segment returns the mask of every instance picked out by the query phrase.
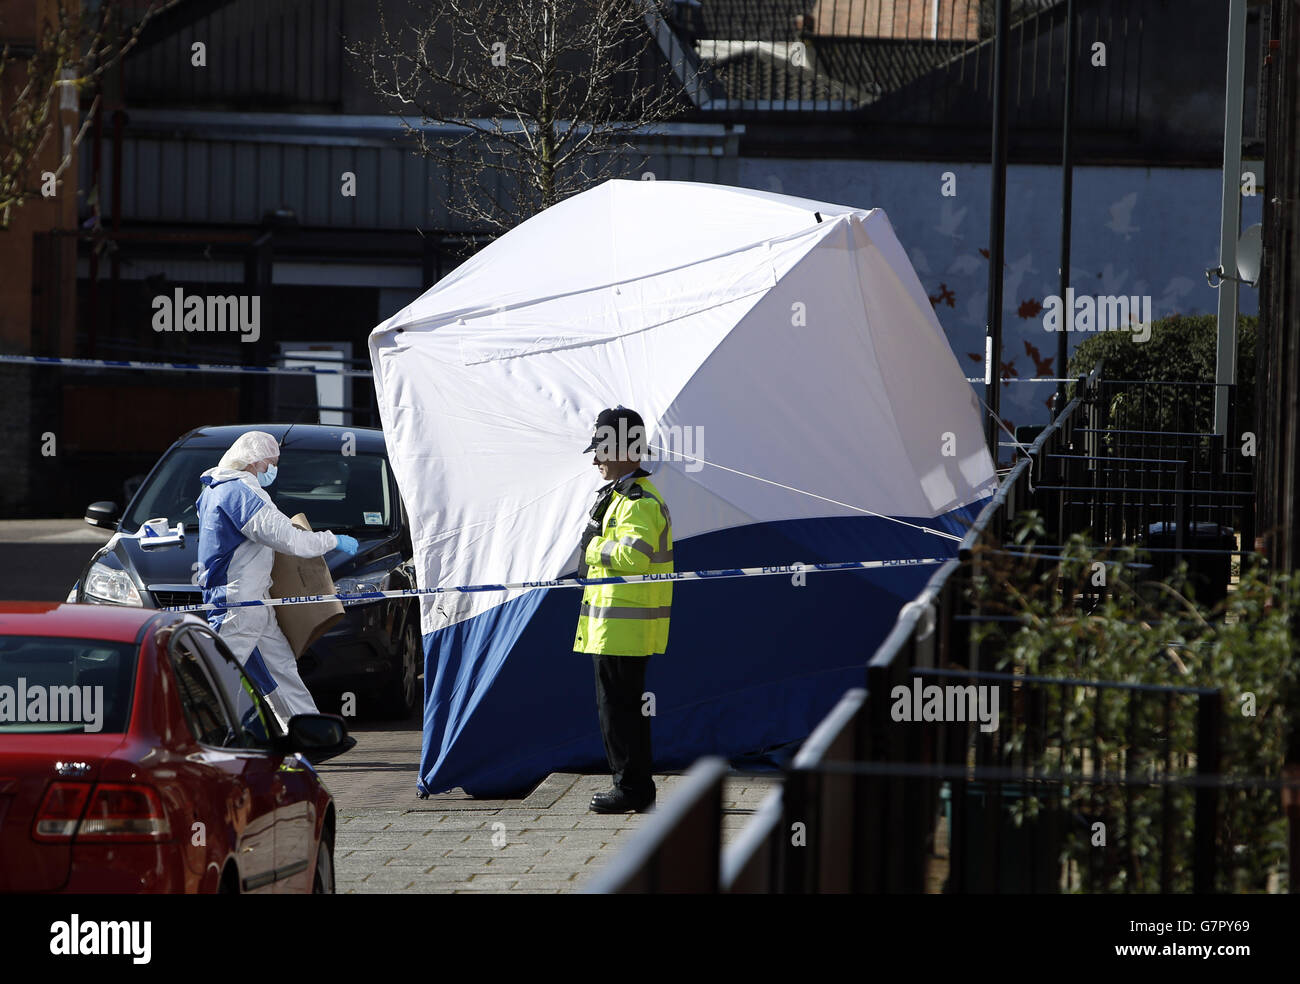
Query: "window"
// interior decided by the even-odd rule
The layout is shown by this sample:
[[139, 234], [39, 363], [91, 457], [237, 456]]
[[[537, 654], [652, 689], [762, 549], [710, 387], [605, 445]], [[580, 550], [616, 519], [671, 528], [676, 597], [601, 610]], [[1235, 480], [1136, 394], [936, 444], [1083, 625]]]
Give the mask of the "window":
[[234, 744], [247, 748], [270, 749], [273, 734], [278, 734], [269, 723], [273, 718], [254, 684], [220, 642], [205, 632], [195, 631], [192, 638], [211, 670], [213, 677], [221, 687], [228, 705], [233, 711], [237, 735]]
[[55, 733], [101, 732], [123, 733], [128, 725], [138, 657], [137, 644], [74, 638], [0, 635], [0, 684], [13, 706], [0, 712], [0, 733], [34, 732]]
[[315, 529], [326, 529], [360, 536], [389, 533], [398, 520], [394, 514], [388, 464], [385, 456], [373, 454], [340, 455], [337, 450], [319, 451], [292, 448], [282, 450], [276, 482], [266, 491], [287, 517], [303, 511]]
[[185, 634], [171, 645], [170, 654], [183, 712], [194, 738], [201, 744], [222, 747], [239, 744], [238, 737], [227, 716], [224, 703], [195, 648], [192, 634]]
[[[304, 511], [315, 530], [325, 529], [362, 536], [389, 534], [397, 524], [390, 467], [383, 454], [341, 455], [338, 450], [313, 450], [291, 447], [281, 449], [276, 482], [265, 491], [288, 517]], [[128, 508], [121, 525], [123, 532], [135, 533], [148, 518], [165, 517], [171, 527], [182, 521], [190, 531], [198, 531], [197, 500], [204, 489], [199, 480], [202, 472], [217, 465], [224, 449], [186, 446], [172, 451], [157, 467]]]

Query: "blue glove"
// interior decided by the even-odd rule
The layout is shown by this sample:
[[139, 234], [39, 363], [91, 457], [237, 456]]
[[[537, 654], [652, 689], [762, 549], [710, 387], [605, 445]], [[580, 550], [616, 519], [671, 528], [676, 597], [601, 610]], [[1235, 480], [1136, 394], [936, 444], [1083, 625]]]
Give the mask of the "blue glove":
[[348, 535], [340, 534], [336, 534], [337, 544], [336, 548], [350, 556], [355, 556], [359, 548], [358, 542], [355, 538]]

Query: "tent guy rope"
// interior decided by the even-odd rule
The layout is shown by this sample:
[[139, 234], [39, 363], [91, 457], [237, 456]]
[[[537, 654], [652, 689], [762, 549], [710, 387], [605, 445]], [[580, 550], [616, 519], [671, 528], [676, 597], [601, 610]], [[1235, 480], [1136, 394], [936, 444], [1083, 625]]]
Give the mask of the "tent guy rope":
[[674, 451], [651, 444], [650, 448], [693, 460], [703, 464], [764, 483], [875, 517], [887, 520], [933, 535], [956, 542], [961, 542], [962, 538], [954, 534], [913, 523], [887, 515], [778, 482], [681, 452]]

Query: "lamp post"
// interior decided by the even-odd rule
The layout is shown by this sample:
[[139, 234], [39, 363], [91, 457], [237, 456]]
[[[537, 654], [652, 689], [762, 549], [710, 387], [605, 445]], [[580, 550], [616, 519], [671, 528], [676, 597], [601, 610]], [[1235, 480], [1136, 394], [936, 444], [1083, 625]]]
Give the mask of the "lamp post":
[[1009, 12], [1009, 0], [997, 0], [993, 76], [993, 132], [991, 166], [991, 189], [988, 312], [988, 334], [986, 338], [986, 402], [989, 412], [987, 424], [987, 442], [996, 466], [999, 454], [1000, 384], [1005, 215], [1007, 141], [1007, 59]]
[[[1075, 76], [1075, 0], [1067, 0], [1065, 39], [1065, 82], [1062, 149], [1062, 215], [1059, 280], [1059, 297], [1064, 301], [1069, 295], [1072, 218], [1072, 179], [1073, 161], [1072, 134]], [[1057, 377], [1062, 380], [1068, 378], [1068, 331], [1059, 331], [1057, 337]], [[1058, 415], [1065, 407], [1066, 385], [1063, 381], [1058, 386], [1055, 411]]]
[[1237, 245], [1240, 221], [1242, 111], [1245, 58], [1245, 33], [1247, 0], [1229, 0], [1229, 12], [1223, 159], [1220, 258], [1220, 274], [1226, 274], [1218, 285], [1216, 372], [1214, 406], [1214, 431], [1225, 438], [1224, 448], [1230, 443], [1228, 434], [1229, 386], [1236, 382], [1238, 293], [1237, 280]]

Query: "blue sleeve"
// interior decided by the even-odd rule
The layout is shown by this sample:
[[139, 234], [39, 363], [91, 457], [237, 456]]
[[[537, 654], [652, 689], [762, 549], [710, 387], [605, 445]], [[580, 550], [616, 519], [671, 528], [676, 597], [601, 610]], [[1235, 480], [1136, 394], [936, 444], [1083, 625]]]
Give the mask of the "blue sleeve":
[[236, 530], [242, 530], [249, 520], [265, 506], [266, 502], [242, 481], [225, 482], [220, 488], [222, 493], [219, 497], [219, 507]]

